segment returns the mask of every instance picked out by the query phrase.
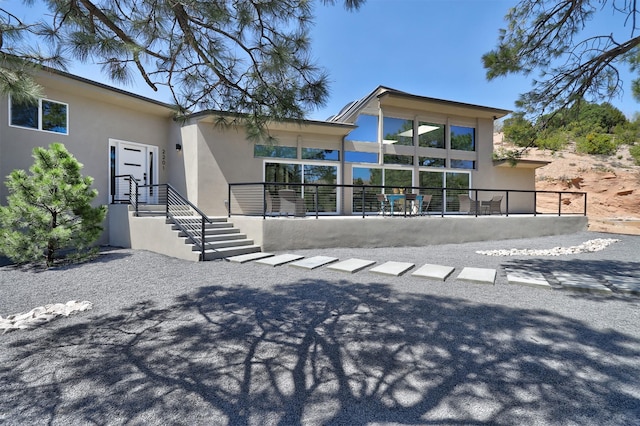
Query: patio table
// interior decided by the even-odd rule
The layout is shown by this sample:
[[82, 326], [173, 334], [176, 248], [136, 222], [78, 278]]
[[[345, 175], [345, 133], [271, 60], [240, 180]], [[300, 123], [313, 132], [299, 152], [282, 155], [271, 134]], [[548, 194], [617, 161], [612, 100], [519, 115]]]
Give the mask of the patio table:
[[[406, 217], [406, 194], [387, 194], [386, 197], [389, 202], [390, 206], [390, 212], [393, 217], [394, 213], [394, 205], [396, 201], [402, 201], [404, 207], [404, 213]], [[418, 204], [418, 213], [420, 213], [422, 209], [423, 195], [416, 194], [416, 201]]]

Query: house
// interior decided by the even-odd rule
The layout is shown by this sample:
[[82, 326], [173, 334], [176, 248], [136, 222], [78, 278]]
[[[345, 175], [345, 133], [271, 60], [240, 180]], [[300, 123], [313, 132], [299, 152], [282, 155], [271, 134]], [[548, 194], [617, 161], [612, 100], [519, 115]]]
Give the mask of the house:
[[[302, 192], [314, 185], [338, 185], [321, 201], [322, 215], [347, 217], [376, 212], [364, 203], [363, 185], [406, 188], [440, 187], [535, 191], [535, 168], [547, 163], [522, 161], [515, 166], [493, 160], [493, 122], [511, 111], [419, 96], [381, 86], [326, 120], [284, 121], [269, 124], [269, 132], [278, 142], [271, 144], [248, 141], [242, 127], [223, 127], [216, 124], [228, 113], [216, 111], [197, 112], [177, 122], [172, 106], [59, 71], [43, 70], [37, 77], [46, 94], [36, 108], [26, 109], [8, 99], [0, 104], [0, 113], [8, 118], [0, 123], [0, 176], [6, 176], [15, 168], [27, 169], [32, 163], [31, 153], [34, 147], [60, 141], [84, 165], [83, 174], [91, 176], [99, 193], [96, 204], [110, 204], [109, 217], [101, 243], [146, 248], [137, 244], [129, 213], [122, 212], [129, 207], [117, 203], [128, 190], [118, 183], [122, 175], [133, 176], [141, 186], [168, 183], [206, 215], [227, 217], [229, 207], [234, 213], [233, 222], [256, 236], [256, 243], [264, 248], [271, 246], [267, 241], [276, 230], [267, 231], [265, 227], [283, 226], [283, 221], [255, 221], [257, 215], [262, 220], [264, 187], [260, 187], [259, 203], [248, 206], [229, 185], [244, 183], [276, 182], [305, 185], [300, 187]], [[509, 202], [509, 213], [535, 213], [535, 201], [526, 193], [512, 193]], [[456, 199], [446, 196], [431, 207], [447, 214], [457, 206]], [[548, 233], [587, 226], [585, 218], [560, 227], [550, 226]], [[142, 203], [158, 203], [158, 192], [144, 192]], [[4, 201], [8, 192], [4, 184], [0, 189], [0, 200]], [[278, 240], [279, 247], [292, 247], [291, 238], [288, 243]], [[384, 237], [377, 244], [389, 244]], [[411, 245], [421, 241], [404, 240]], [[354, 225], [342, 225], [352, 230]], [[513, 222], [515, 228], [523, 227]]]

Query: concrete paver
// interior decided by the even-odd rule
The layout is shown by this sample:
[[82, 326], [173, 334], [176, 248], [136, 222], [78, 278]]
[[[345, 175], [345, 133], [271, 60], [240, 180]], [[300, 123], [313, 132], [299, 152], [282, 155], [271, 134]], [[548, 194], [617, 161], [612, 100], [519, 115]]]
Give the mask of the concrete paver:
[[303, 258], [304, 256], [297, 255], [293, 254], [283, 254], [279, 255], [261, 259], [254, 262], [257, 263], [272, 266], [278, 266], [298, 260]]
[[604, 277], [615, 290], [625, 293], [636, 294], [640, 294], [640, 278], [627, 276], [619, 276], [605, 275]]
[[252, 253], [228, 257], [227, 260], [237, 263], [244, 263], [261, 259], [274, 256], [274, 255], [270, 253], [260, 252], [255, 252], [257, 253]]
[[313, 257], [307, 258], [296, 261], [289, 263], [289, 266], [297, 267], [310, 270], [338, 261], [339, 259], [334, 257], [324, 256], [315, 256]]
[[479, 268], [465, 267], [457, 277], [457, 279], [467, 281], [486, 284], [495, 284], [496, 271], [495, 269]]
[[359, 271], [363, 269], [376, 263], [375, 261], [353, 258], [344, 261], [333, 264], [327, 266], [327, 269], [329, 269], [343, 272], [354, 273]]
[[437, 279], [438, 280], [445, 281], [448, 276], [453, 272], [455, 268], [447, 266], [430, 264], [425, 264], [417, 270], [410, 275], [423, 278]]
[[402, 274], [416, 265], [412, 263], [404, 262], [389, 261], [370, 269], [370, 272], [386, 275], [398, 276]]
[[540, 272], [532, 271], [521, 269], [505, 268], [507, 279], [509, 284], [514, 284], [546, 289], [551, 289], [553, 288]]
[[612, 294], [612, 290], [607, 287], [598, 279], [590, 275], [585, 274], [569, 273], [561, 271], [552, 271], [552, 273], [559, 282], [563, 288], [570, 290], [589, 292], [607, 294]]

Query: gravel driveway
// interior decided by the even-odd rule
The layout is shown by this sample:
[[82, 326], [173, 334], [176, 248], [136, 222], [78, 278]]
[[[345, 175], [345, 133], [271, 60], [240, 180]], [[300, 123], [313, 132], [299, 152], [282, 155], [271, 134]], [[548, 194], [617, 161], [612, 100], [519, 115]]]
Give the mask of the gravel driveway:
[[[26, 270], [8, 266], [0, 267], [0, 316], [22, 312], [47, 303], [87, 300], [93, 303], [93, 310], [58, 319], [30, 331], [15, 331], [0, 336], [0, 424], [106, 424], [361, 425], [428, 424], [625, 425], [640, 424], [640, 296], [617, 294], [606, 296], [562, 290], [545, 290], [507, 284], [503, 267], [513, 265], [596, 275], [606, 273], [634, 274], [640, 272], [640, 237], [585, 232], [566, 236], [411, 248], [293, 250], [304, 256], [329, 255], [343, 259], [355, 257], [383, 262], [391, 260], [464, 267], [497, 268], [495, 286], [457, 281], [454, 275], [442, 283], [409, 276], [389, 277], [363, 271], [350, 275], [322, 268], [311, 271], [285, 266], [275, 267], [219, 261], [192, 263], [144, 251], [105, 249], [97, 260], [86, 264], [45, 270]], [[620, 238], [602, 252], [550, 257], [494, 257], [477, 254], [477, 250], [521, 248], [538, 249], [577, 245], [594, 238]]]

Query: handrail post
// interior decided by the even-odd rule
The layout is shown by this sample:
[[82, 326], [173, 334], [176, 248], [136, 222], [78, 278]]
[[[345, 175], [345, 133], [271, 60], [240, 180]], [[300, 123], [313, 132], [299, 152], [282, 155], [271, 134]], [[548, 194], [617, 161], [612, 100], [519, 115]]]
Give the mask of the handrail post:
[[537, 192], [538, 191], [534, 190], [534, 217], [538, 216], [537, 215]]
[[315, 211], [316, 219], [320, 218], [319, 217], [318, 210], [318, 203], [319, 193], [318, 195], [319, 188], [318, 184], [315, 184], [315, 193], [314, 197]]
[[170, 188], [167, 184], [166, 195], [165, 205], [166, 211], [166, 218], [169, 218], [170, 216], [169, 209], [170, 203], [169, 198], [170, 200]]
[[479, 216], [478, 215], [478, 210], [481, 206], [481, 203], [478, 197], [478, 190], [476, 187], [475, 192], [475, 202], [475, 217]]
[[228, 187], [228, 198], [227, 196], [228, 204], [228, 218], [232, 217], [231, 216], [231, 184], [229, 184]]
[[361, 197], [362, 215], [363, 220], [365, 217], [365, 210], [366, 212], [365, 205], [365, 189], [363, 185], [361, 188], [362, 189], [361, 193]]
[[205, 259], [205, 217], [201, 215], [201, 237], [200, 241], [201, 247], [201, 260], [204, 261]]
[[266, 192], [267, 192], [265, 183], [262, 183], [262, 191], [263, 211], [263, 220], [266, 220], [266, 213], [267, 205]]
[[441, 198], [442, 202], [441, 211], [441, 217], [444, 217], [444, 213], [446, 206], [446, 198], [445, 200], [446, 194], [446, 190], [443, 186], [441, 189]]
[[562, 192], [558, 192], [559, 201], [558, 206], [558, 216], [561, 216], [561, 212], [562, 196]]
[[587, 216], [587, 194], [588, 193], [584, 192], [584, 216]]

